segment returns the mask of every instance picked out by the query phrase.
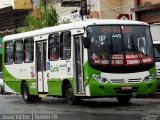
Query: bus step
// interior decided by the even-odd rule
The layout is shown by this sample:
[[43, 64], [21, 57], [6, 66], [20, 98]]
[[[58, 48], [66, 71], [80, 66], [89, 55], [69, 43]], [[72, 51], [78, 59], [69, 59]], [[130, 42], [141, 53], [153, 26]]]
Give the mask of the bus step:
[[78, 96], [86, 96], [86, 93], [82, 92], [78, 92], [78, 93], [74, 95]]
[[47, 97], [47, 94], [39, 94], [39, 97], [43, 97], [41, 98]]

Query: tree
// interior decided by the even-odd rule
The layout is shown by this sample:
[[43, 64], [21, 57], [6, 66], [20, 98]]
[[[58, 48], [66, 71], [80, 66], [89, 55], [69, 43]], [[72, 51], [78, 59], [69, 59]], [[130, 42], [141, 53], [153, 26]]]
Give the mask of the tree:
[[26, 25], [27, 26], [18, 28], [18, 32], [24, 32], [33, 30], [40, 29], [46, 27], [54, 26], [58, 24], [58, 16], [56, 11], [54, 7], [53, 9], [53, 6], [46, 7], [42, 1], [43, 0], [40, 0], [40, 4], [39, 5], [41, 13], [41, 17], [40, 18], [34, 17], [36, 16], [28, 15], [26, 18]]

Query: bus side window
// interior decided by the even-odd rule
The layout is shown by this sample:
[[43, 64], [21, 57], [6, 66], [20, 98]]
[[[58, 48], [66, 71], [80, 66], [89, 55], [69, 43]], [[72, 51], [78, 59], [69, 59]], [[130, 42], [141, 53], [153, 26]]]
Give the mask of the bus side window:
[[71, 33], [69, 32], [63, 32], [62, 34], [61, 32], [60, 45], [60, 56], [62, 60], [65, 60], [70, 59], [71, 55]]
[[14, 47], [15, 52], [14, 50], [15, 53], [14, 54], [14, 62], [15, 64], [19, 64], [23, 62], [23, 40], [17, 40], [16, 42], [15, 40]]
[[9, 42], [6, 42], [5, 45], [5, 63], [8, 64], [12, 64], [13, 62], [13, 41]]
[[34, 42], [33, 38], [28, 38], [24, 40], [24, 61], [25, 63], [29, 63], [33, 62], [33, 57], [34, 59], [33, 55], [34, 57]]
[[49, 36], [49, 40], [48, 49], [49, 47], [48, 52], [48, 58], [49, 60], [54, 61], [59, 60], [59, 35], [57, 34], [53, 34]]

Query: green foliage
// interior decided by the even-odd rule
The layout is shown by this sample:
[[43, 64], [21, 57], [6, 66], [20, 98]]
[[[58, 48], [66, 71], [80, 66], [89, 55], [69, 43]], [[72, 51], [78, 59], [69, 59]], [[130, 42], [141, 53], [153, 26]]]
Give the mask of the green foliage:
[[27, 26], [18, 28], [18, 32], [24, 32], [33, 30], [40, 29], [46, 27], [54, 26], [58, 24], [58, 16], [56, 11], [54, 7], [50, 6], [46, 8], [43, 3], [42, 0], [40, 0], [40, 4], [38, 5], [40, 5], [41, 17], [40, 19], [30, 15], [29, 14], [26, 18], [26, 25]]

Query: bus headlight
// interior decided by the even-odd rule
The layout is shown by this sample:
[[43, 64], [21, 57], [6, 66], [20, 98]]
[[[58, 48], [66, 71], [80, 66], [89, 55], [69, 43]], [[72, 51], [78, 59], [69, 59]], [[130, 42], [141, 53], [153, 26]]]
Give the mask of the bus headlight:
[[108, 83], [108, 80], [107, 79], [94, 74], [93, 75], [92, 77], [99, 82], [99, 83], [104, 84]]
[[146, 82], [148, 82], [152, 80], [155, 76], [154, 74], [151, 74], [147, 76], [144, 78], [145, 83]]

